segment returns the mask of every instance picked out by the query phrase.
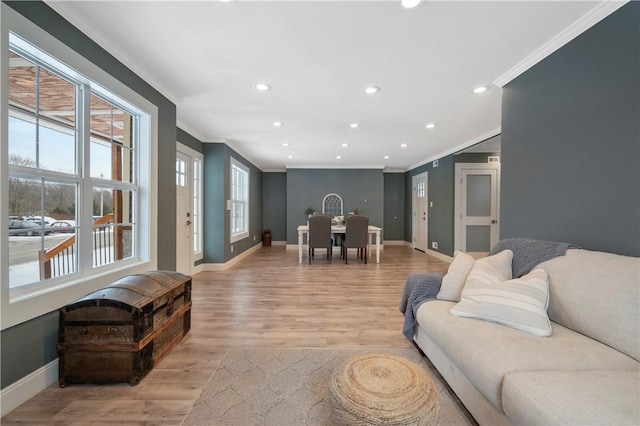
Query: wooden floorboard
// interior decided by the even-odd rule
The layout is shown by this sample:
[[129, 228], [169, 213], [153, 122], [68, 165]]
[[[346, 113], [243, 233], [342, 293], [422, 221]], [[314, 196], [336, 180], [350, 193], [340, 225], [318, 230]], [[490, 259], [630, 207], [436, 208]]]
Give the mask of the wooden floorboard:
[[230, 347], [274, 347], [305, 348], [322, 347], [345, 348], [409, 348], [413, 346], [401, 334], [403, 318], [398, 308], [407, 274], [431, 271], [446, 271], [448, 263], [403, 246], [388, 246], [381, 253], [381, 263], [364, 263], [356, 259], [355, 252], [351, 253], [348, 266], [341, 262], [336, 251], [332, 261], [328, 261], [323, 253], [316, 251], [314, 262], [310, 266], [305, 255], [302, 265], [298, 263], [298, 251], [274, 246], [258, 250], [225, 272], [202, 272], [193, 277], [192, 328], [186, 337], [136, 387], [125, 384], [99, 386], [89, 385], [74, 385], [64, 388], [53, 385], [2, 418], [2, 425], [23, 424], [101, 424], [114, 423], [138, 425], [144, 424], [171, 425], [180, 424]]

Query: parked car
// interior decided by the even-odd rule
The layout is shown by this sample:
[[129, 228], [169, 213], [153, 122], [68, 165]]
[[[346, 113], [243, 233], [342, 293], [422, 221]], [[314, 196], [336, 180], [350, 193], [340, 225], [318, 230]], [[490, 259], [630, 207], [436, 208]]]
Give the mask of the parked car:
[[9, 235], [23, 235], [27, 236], [40, 235], [49, 235], [52, 231], [50, 227], [43, 227], [33, 221], [23, 220], [11, 220], [9, 223]]
[[73, 221], [56, 221], [51, 224], [51, 228], [53, 232], [58, 233], [74, 233], [75, 231], [75, 222]]
[[56, 219], [46, 216], [29, 216], [24, 219], [24, 220], [36, 222], [37, 224], [41, 225], [44, 219], [44, 224], [45, 226], [49, 226], [53, 223], [57, 221]]

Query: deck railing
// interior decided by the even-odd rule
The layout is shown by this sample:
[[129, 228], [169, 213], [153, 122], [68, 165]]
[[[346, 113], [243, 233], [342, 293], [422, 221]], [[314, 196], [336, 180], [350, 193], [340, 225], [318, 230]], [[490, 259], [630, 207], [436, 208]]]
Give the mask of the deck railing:
[[[40, 264], [44, 263], [44, 272], [44, 276], [40, 279], [47, 279], [68, 274], [75, 272], [76, 264], [76, 260], [74, 256], [74, 250], [76, 239], [75, 233], [50, 249], [40, 250], [38, 254]], [[115, 260], [114, 251], [115, 242], [113, 238], [112, 225], [114, 218], [114, 214], [108, 214], [99, 218], [93, 222], [93, 236], [94, 266], [97, 266], [113, 262]]]

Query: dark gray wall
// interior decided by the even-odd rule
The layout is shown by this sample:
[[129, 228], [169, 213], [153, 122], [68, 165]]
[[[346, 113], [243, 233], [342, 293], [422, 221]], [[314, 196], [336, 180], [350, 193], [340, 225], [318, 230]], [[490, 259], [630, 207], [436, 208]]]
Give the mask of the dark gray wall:
[[263, 174], [263, 225], [265, 230], [270, 229], [273, 241], [286, 241], [286, 217], [287, 195], [287, 174], [284, 172], [269, 172]]
[[[175, 233], [166, 230], [176, 230], [175, 171], [176, 114], [175, 105], [56, 13], [42, 2], [25, 2], [7, 1], [8, 5], [80, 54], [147, 99], [158, 107], [158, 193], [163, 195], [158, 198], [158, 248], [158, 269], [175, 270], [176, 248]], [[55, 346], [57, 339], [58, 322], [57, 311], [0, 332], [2, 367], [0, 383], [3, 388], [52, 361], [57, 357]]]
[[177, 127], [177, 141], [186, 146], [198, 152], [203, 153], [204, 150], [202, 142], [188, 133], [181, 129]]
[[386, 240], [404, 240], [404, 222], [405, 194], [404, 189], [405, 185], [404, 178], [404, 173], [384, 173], [384, 223], [383, 227], [384, 235]]
[[344, 212], [346, 214], [355, 208], [359, 208], [359, 213], [370, 217], [370, 225], [383, 227], [384, 199], [384, 184], [383, 171], [374, 169], [289, 169], [287, 173], [287, 244], [297, 244], [297, 226], [306, 223], [307, 217], [305, 213], [306, 208], [312, 207], [321, 212], [321, 204], [325, 195], [329, 193], [336, 193], [342, 197]]
[[[262, 237], [263, 201], [262, 172], [242, 156], [224, 144], [218, 143], [204, 143], [204, 163], [203, 184], [204, 192], [203, 209], [204, 263], [225, 263], [260, 242]], [[250, 197], [249, 237], [233, 243], [233, 252], [231, 251], [230, 234], [230, 213], [226, 208], [226, 202], [230, 197], [230, 160], [231, 156], [249, 168], [250, 180]]]
[[640, 255], [640, 2], [630, 2], [507, 85], [503, 90], [502, 137], [501, 237], [524, 237], [571, 242], [586, 248], [636, 256]]
[[56, 359], [57, 355], [56, 347], [58, 342], [58, 311], [44, 315], [2, 331], [1, 383], [3, 389], [30, 373]]

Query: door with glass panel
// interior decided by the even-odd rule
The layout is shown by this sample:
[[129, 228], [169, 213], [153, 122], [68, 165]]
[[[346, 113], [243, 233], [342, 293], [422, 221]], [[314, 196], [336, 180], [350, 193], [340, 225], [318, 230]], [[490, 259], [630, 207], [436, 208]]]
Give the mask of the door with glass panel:
[[191, 274], [191, 255], [193, 251], [191, 245], [191, 226], [192, 222], [190, 204], [190, 158], [181, 152], [177, 152], [176, 159], [176, 260], [176, 271], [186, 274]]
[[413, 228], [413, 244], [415, 250], [427, 251], [428, 229], [427, 206], [427, 182], [428, 176], [426, 172], [415, 176], [412, 178], [413, 206], [412, 204]]
[[456, 204], [455, 249], [480, 255], [488, 253], [493, 246], [499, 241], [499, 164], [481, 164], [456, 164]]

